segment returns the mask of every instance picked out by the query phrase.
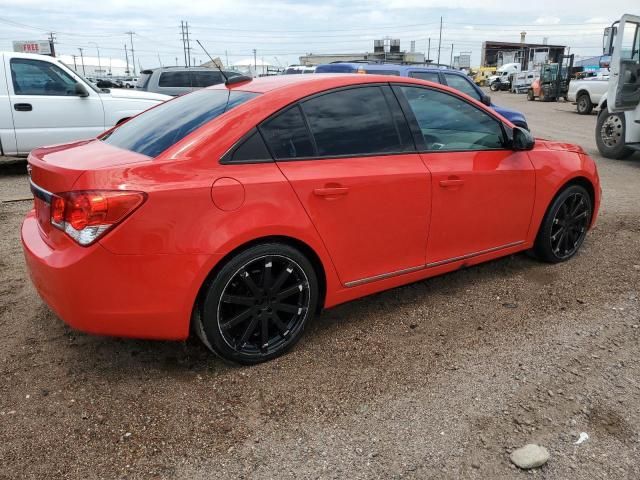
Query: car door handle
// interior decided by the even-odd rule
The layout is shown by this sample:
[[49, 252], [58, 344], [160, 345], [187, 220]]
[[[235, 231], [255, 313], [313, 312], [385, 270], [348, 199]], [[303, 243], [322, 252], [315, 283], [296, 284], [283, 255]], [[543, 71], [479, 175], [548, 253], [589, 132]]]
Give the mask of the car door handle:
[[444, 188], [461, 186], [464, 184], [464, 180], [460, 179], [450, 179], [446, 180], [440, 180], [439, 185]]
[[313, 190], [314, 195], [323, 197], [341, 195], [346, 195], [349, 190], [347, 187], [326, 187], [324, 188], [317, 188]]
[[32, 111], [33, 108], [31, 104], [27, 103], [18, 103], [14, 104], [14, 109], [17, 111]]

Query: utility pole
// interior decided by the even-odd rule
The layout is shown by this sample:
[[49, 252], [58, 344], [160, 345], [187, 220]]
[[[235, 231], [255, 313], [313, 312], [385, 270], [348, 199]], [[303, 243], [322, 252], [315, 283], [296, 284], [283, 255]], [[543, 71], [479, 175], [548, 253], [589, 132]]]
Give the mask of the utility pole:
[[99, 74], [95, 76], [97, 77], [100, 76], [101, 72], [102, 72], [101, 63], [100, 53], [99, 49], [99, 45], [95, 42], [88, 42], [89, 44], [93, 44], [96, 46], [98, 58], [98, 68], [97, 72], [99, 72]]
[[229, 65], [229, 60], [227, 50], [225, 50], [226, 66], [228, 69]]
[[177, 68], [178, 64], [178, 57], [175, 57], [175, 65]]
[[55, 32], [50, 32], [49, 35], [49, 40], [51, 52], [51, 56], [53, 57], [57, 56], [55, 54], [55, 43], [56, 39], [55, 36]]
[[161, 68], [163, 67], [159, 53], [157, 55], [160, 67]]
[[132, 57], [133, 71], [133, 75], [135, 78], [136, 74], [136, 68], [135, 57], [133, 41], [133, 35], [136, 33], [133, 31], [124, 32], [130, 36], [130, 48]]
[[453, 65], [453, 55], [454, 49], [454, 45], [452, 42], [451, 50], [450, 65], [448, 66], [452, 67]]
[[430, 50], [431, 40], [429, 36], [428, 41], [427, 56], [426, 60], [430, 60]]
[[183, 44], [184, 55], [185, 63], [185, 67], [191, 66], [191, 56], [190, 51], [191, 51], [189, 35], [189, 27], [187, 21], [181, 21], [181, 33]]
[[253, 49], [254, 61], [254, 74], [257, 74], [257, 52], [255, 48]]
[[80, 52], [82, 67], [83, 72], [83, 76], [85, 76], [86, 75], [85, 70], [84, 60], [83, 55], [83, 48], [78, 48], [79, 52]]
[[129, 65], [129, 61], [128, 57], [127, 46], [125, 42], [124, 46], [126, 65], [126, 74], [129, 75], [130, 75]]
[[438, 48], [438, 52], [437, 63], [439, 66], [440, 62], [441, 47], [442, 33], [442, 18], [441, 16], [440, 23], [439, 39]]
[[72, 53], [71, 57], [72, 56], [74, 64], [74, 71], [78, 72], [77, 71], [77, 66], [76, 59], [77, 55], [73, 55]]

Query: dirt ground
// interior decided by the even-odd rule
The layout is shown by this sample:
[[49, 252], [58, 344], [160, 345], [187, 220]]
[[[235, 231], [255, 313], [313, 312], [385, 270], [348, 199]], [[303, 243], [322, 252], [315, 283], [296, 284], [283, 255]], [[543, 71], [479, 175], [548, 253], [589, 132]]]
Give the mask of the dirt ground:
[[[570, 104], [527, 102], [523, 95], [496, 93], [494, 102], [524, 111], [536, 136], [578, 143], [596, 157], [605, 194], [597, 228], [590, 233], [580, 254], [568, 263], [552, 266], [518, 255], [369, 297], [322, 313], [296, 348], [283, 358], [253, 368], [229, 368], [193, 340], [181, 344], [93, 337], [69, 330], [39, 299], [26, 276], [19, 240], [19, 225], [31, 202], [1, 203], [0, 217], [0, 479], [35, 478], [116, 479], [301, 478], [573, 479], [640, 479], [640, 154], [625, 162], [598, 157], [593, 136], [596, 116], [578, 116]], [[531, 441], [545, 446], [552, 456], [547, 464], [532, 473], [520, 471], [508, 461], [509, 452]], [[4, 201], [28, 196], [25, 175], [7, 172], [0, 176], [0, 195]], [[580, 432], [586, 432], [590, 439], [576, 446]]]

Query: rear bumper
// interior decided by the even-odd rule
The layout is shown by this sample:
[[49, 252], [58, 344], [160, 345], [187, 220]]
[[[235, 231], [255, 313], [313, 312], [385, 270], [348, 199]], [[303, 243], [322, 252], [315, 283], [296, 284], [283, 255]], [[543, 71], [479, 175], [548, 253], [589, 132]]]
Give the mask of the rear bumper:
[[212, 257], [208, 255], [115, 255], [98, 244], [85, 248], [77, 245], [69, 239], [67, 243], [53, 249], [42, 238], [34, 212], [30, 212], [23, 222], [21, 234], [24, 254], [32, 281], [41, 297], [60, 318], [71, 327], [89, 333], [104, 335], [140, 338], [181, 340], [188, 336], [192, 309], [198, 291], [207, 274]]

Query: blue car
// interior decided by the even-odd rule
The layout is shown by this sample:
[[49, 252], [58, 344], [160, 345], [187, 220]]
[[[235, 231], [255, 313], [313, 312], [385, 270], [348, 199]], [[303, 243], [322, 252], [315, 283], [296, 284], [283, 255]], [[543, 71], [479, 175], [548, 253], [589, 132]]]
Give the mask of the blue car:
[[520, 112], [495, 105], [491, 101], [490, 97], [483, 92], [465, 73], [457, 70], [435, 67], [424, 67], [411, 65], [339, 62], [341, 63], [321, 64], [316, 67], [315, 73], [363, 73], [383, 75], [393, 75], [417, 78], [450, 86], [480, 101], [494, 110], [517, 126], [529, 129], [525, 116]]

